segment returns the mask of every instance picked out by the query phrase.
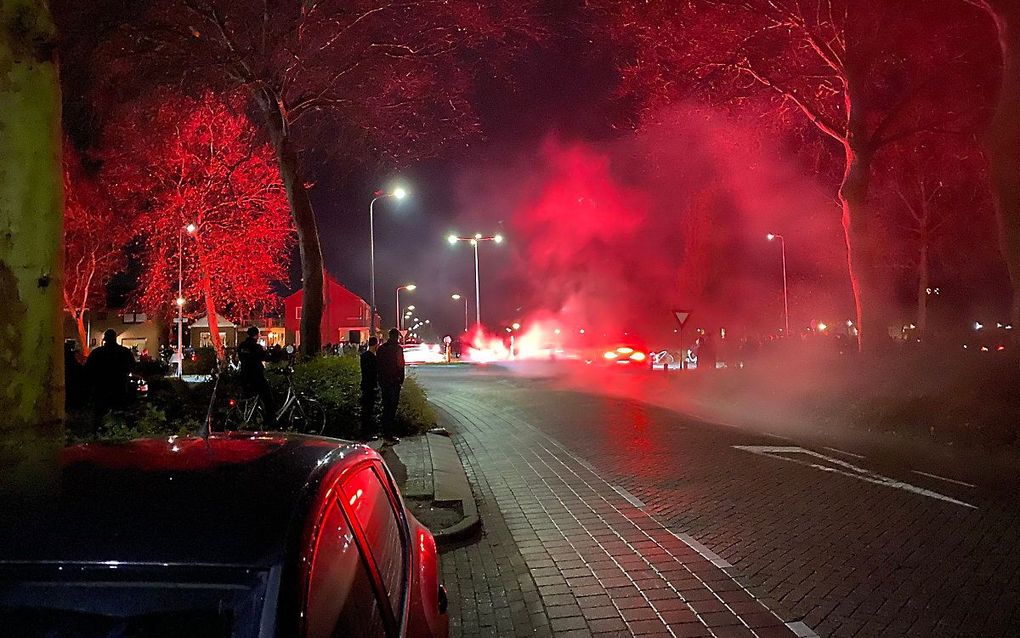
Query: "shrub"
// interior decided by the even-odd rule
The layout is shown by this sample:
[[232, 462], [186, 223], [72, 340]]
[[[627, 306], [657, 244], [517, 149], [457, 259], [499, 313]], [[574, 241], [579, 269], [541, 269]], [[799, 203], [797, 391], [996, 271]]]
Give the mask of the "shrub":
[[214, 368], [216, 363], [216, 351], [211, 347], [199, 347], [194, 352], [194, 360], [190, 357], [185, 357], [183, 364], [183, 373], [189, 375], [201, 375], [210, 374]]
[[436, 424], [437, 416], [434, 408], [428, 401], [426, 392], [413, 376], [408, 375], [402, 389], [397, 414], [398, 425], [405, 434], [421, 434]]

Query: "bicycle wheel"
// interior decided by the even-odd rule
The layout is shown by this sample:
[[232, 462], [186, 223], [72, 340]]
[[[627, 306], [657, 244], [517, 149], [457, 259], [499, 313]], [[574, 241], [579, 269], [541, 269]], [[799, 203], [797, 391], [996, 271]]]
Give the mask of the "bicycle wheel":
[[325, 411], [317, 401], [306, 398], [299, 398], [294, 401], [286, 417], [289, 429], [306, 434], [322, 434], [325, 426]]
[[250, 398], [241, 400], [234, 402], [227, 414], [225, 425], [228, 430], [257, 430], [261, 428], [264, 421], [261, 403], [255, 396]]

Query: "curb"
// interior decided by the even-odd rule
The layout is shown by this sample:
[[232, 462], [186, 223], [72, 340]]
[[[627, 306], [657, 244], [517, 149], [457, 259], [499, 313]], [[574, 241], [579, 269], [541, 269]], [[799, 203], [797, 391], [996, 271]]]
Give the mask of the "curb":
[[[481, 523], [473, 493], [461, 460], [448, 431], [444, 428], [425, 433], [416, 445], [424, 446], [424, 460], [421, 452], [414, 452], [411, 458], [402, 462], [409, 463], [419, 468], [412, 487], [410, 475], [402, 491], [405, 498], [428, 500], [435, 505], [447, 508], [458, 508], [463, 515], [459, 521], [442, 529], [430, 530], [438, 547], [447, 547], [471, 540], [481, 530]], [[449, 424], [454, 420], [446, 413], [439, 410], [441, 424]], [[393, 448], [399, 459], [401, 455], [401, 443]], [[410, 452], [422, 448], [409, 448]]]
[[447, 505], [460, 505], [463, 517], [459, 522], [440, 530], [432, 532], [438, 546], [448, 546], [468, 539], [477, 534], [481, 527], [481, 523], [472, 491], [460, 458], [450, 437], [430, 433], [426, 435], [433, 467], [434, 499], [436, 503]]

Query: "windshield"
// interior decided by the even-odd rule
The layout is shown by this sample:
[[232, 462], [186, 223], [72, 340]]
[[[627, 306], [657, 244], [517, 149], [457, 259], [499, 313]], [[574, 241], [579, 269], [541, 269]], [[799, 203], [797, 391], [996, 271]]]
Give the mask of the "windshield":
[[101, 568], [55, 567], [44, 569], [32, 568], [0, 571], [0, 624], [8, 635], [30, 638], [116, 638], [141, 637], [238, 638], [257, 635], [260, 613], [264, 601], [266, 574], [252, 570], [220, 571], [213, 573], [179, 572], [169, 568], [122, 569], [107, 564]]

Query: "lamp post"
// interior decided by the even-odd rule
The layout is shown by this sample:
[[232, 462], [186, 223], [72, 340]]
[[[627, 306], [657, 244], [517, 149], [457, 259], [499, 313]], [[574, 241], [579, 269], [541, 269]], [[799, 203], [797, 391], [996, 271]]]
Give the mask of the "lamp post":
[[376, 301], [374, 246], [374, 205], [378, 200], [386, 198], [393, 198], [399, 201], [407, 196], [407, 191], [399, 187], [388, 193], [381, 191], [377, 191], [370, 203], [370, 259], [371, 263], [370, 286], [371, 303], [370, 316], [370, 336], [373, 336], [375, 332], [375, 318], [377, 310]]
[[476, 303], [476, 324], [481, 325], [480, 312], [480, 294], [479, 275], [478, 246], [481, 241], [491, 241], [497, 244], [501, 244], [503, 240], [502, 235], [498, 234], [485, 236], [479, 233], [471, 237], [462, 237], [455, 235], [448, 236], [448, 241], [452, 246], [459, 242], [469, 242], [472, 246], [474, 250], [475, 283]]
[[403, 323], [400, 308], [399, 294], [401, 290], [413, 291], [417, 288], [415, 284], [409, 284], [402, 286], [398, 286], [396, 289], [396, 316], [398, 329], [403, 329]]
[[790, 334], [789, 329], [788, 296], [786, 259], [785, 254], [785, 241], [782, 235], [771, 233], [767, 233], [766, 238], [770, 241], [779, 240], [781, 248], [783, 283], [784, 315], [784, 338], [789, 338]]
[[469, 328], [468, 309], [468, 304], [467, 299], [460, 294], [456, 293], [450, 296], [452, 300], [457, 301], [463, 299], [464, 313], [464, 332], [467, 332]]
[[179, 261], [178, 296], [176, 300], [176, 304], [178, 308], [177, 327], [177, 345], [176, 352], [178, 368], [177, 369], [177, 376], [181, 377], [183, 373], [183, 340], [182, 336], [183, 324], [183, 307], [185, 300], [183, 297], [183, 238], [185, 230], [190, 235], [197, 231], [197, 225], [190, 223], [179, 231], [179, 252], [178, 250]]

